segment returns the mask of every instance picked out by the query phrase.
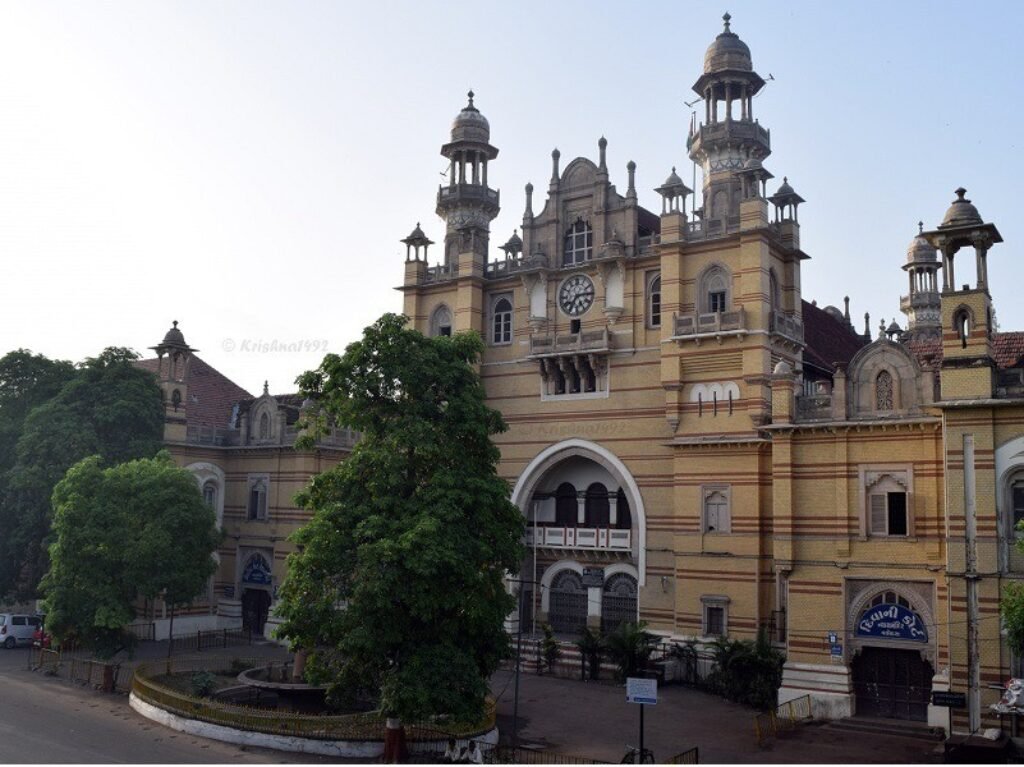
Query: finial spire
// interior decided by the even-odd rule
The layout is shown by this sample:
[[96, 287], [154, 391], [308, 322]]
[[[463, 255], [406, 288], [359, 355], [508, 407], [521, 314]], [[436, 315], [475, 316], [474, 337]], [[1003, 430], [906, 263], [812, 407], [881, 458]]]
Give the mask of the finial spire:
[[475, 94], [474, 93], [472, 89], [470, 89], [467, 94], [469, 102], [469, 106], [472, 107], [474, 106], [473, 102]]
[[724, 26], [724, 30], [726, 33], [730, 32], [730, 24], [731, 16], [727, 11], [723, 16]]
[[177, 320], [173, 320], [172, 323], [173, 328], [177, 328], [178, 324], [178, 322]]
[[269, 381], [265, 380], [263, 388], [263, 394], [266, 395], [269, 393], [269, 389], [268, 382]]
[[919, 228], [919, 234], [923, 234], [923, 221], [919, 220], [918, 224]]

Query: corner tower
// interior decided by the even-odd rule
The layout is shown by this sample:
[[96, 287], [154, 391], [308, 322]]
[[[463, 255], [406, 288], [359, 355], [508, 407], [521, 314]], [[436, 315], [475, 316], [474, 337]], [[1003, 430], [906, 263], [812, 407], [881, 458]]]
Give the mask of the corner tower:
[[436, 212], [446, 223], [444, 246], [444, 264], [455, 268], [460, 275], [477, 274], [482, 276], [487, 257], [490, 223], [500, 211], [499, 192], [488, 187], [488, 162], [496, 158], [499, 150], [490, 144], [489, 122], [474, 105], [474, 93], [469, 91], [467, 104], [454, 119], [451, 129], [451, 140], [442, 146], [440, 154], [449, 160], [448, 184], [439, 187]]
[[[987, 287], [987, 253], [993, 244], [1002, 242], [1002, 238], [994, 224], [984, 222], [977, 209], [965, 196], [966, 190], [961, 187], [956, 190], [957, 199], [952, 202], [938, 228], [921, 234], [942, 255], [943, 287], [940, 300], [943, 359], [941, 380], [942, 400], [990, 398], [994, 395], [995, 363], [992, 357], [994, 322], [993, 304]], [[954, 256], [965, 246], [973, 248], [975, 254], [976, 282], [973, 288], [966, 282], [957, 290], [954, 269]]]
[[908, 317], [908, 328], [902, 339], [913, 341], [939, 338], [941, 334], [941, 304], [937, 281], [937, 273], [940, 266], [938, 261], [936, 248], [929, 243], [923, 232], [923, 224], [919, 221], [919, 233], [911, 242], [907, 249], [907, 260], [902, 268], [907, 272], [909, 280], [909, 295], [901, 297], [900, 306], [902, 312]]
[[164, 440], [168, 442], [185, 442], [187, 438], [187, 428], [186, 411], [188, 399], [188, 375], [192, 356], [197, 350], [191, 348], [186, 342], [176, 320], [161, 342], [150, 349], [156, 352], [158, 360], [157, 379], [163, 394], [164, 410]]
[[751, 159], [762, 161], [770, 154], [770, 132], [758, 124], [753, 115], [753, 98], [766, 83], [753, 69], [749, 47], [730, 29], [730, 14], [723, 15], [724, 28], [705, 53], [703, 73], [692, 89], [704, 99], [706, 112], [704, 123], [692, 132], [688, 140], [689, 158], [701, 164], [703, 175], [703, 218], [707, 223], [718, 222], [723, 232], [730, 218], [738, 222], [744, 190], [741, 177], [736, 174], [743, 170]]

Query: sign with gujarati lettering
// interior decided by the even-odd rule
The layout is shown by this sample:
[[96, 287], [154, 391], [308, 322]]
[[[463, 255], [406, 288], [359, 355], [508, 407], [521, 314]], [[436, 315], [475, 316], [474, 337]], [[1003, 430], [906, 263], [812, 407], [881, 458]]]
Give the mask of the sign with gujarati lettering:
[[867, 608], [862, 614], [856, 626], [856, 636], [920, 642], [928, 642], [926, 627], [918, 614], [898, 604], [884, 603]]
[[601, 568], [583, 567], [582, 582], [584, 587], [603, 587], [604, 583], [604, 569]]

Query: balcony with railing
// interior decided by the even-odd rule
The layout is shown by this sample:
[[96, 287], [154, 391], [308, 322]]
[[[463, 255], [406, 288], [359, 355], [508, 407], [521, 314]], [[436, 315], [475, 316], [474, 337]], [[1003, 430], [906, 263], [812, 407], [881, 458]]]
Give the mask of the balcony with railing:
[[740, 307], [734, 310], [722, 312], [695, 313], [679, 315], [674, 315], [674, 338], [698, 338], [704, 336], [712, 336], [726, 334], [742, 334], [746, 329], [744, 308]]
[[530, 356], [608, 352], [611, 348], [611, 337], [606, 327], [604, 329], [595, 331], [584, 331], [579, 333], [540, 337], [534, 336], [530, 338]]
[[438, 264], [433, 267], [427, 267], [424, 273], [423, 281], [426, 283], [447, 281], [458, 276], [458, 263], [452, 263], [450, 264]]
[[779, 311], [772, 311], [770, 322], [770, 328], [772, 333], [802, 344], [804, 340], [804, 332], [802, 322], [798, 317], [792, 316]]
[[526, 528], [526, 546], [531, 547], [561, 549], [577, 549], [619, 551], [631, 551], [632, 538], [630, 529], [551, 526], [536, 526]]
[[725, 120], [701, 125], [697, 131], [687, 139], [687, 148], [689, 152], [698, 151], [703, 143], [708, 142], [719, 143], [724, 140], [742, 144], [757, 144], [766, 149], [770, 148], [770, 132], [758, 123], [744, 120]]
[[440, 205], [460, 200], [469, 200], [480, 201], [491, 204], [497, 207], [500, 203], [500, 193], [481, 184], [474, 184], [462, 183], [460, 184], [439, 186], [437, 202]]

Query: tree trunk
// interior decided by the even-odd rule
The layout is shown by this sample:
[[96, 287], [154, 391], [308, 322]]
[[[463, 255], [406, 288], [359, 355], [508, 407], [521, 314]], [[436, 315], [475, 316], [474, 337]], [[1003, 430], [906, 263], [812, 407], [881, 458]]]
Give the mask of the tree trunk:
[[168, 650], [167, 655], [168, 659], [172, 657], [173, 641], [173, 628], [175, 609], [174, 603], [173, 605], [172, 603], [170, 611], [169, 633], [168, 640]]
[[293, 662], [292, 677], [293, 682], [301, 683], [303, 681], [304, 673], [304, 669], [309, 652], [307, 649], [300, 649], [296, 651]]
[[405, 761], [408, 756], [404, 726], [399, 718], [388, 717], [386, 721], [383, 761], [387, 763], [397, 763]]

